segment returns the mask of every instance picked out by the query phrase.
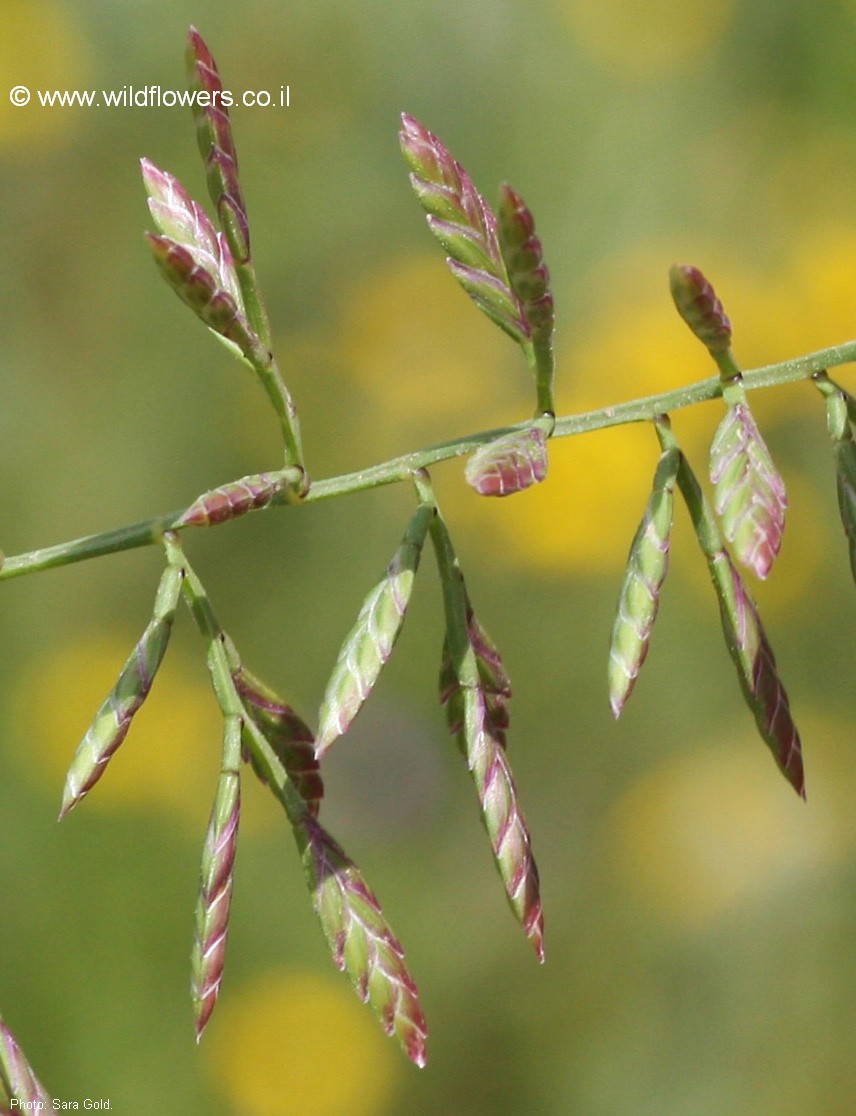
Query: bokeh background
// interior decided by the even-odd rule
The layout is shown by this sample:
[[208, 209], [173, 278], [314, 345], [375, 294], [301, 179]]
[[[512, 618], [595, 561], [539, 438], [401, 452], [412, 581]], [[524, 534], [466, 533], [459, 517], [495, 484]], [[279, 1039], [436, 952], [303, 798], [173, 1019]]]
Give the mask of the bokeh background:
[[[792, 506], [779, 565], [756, 593], [805, 742], [808, 805], [780, 779], [740, 699], [712, 594], [683, 509], [678, 509], [670, 576], [644, 676], [619, 725], [609, 715], [605, 678], [607, 642], [623, 566], [658, 453], [651, 431], [633, 429], [555, 443], [547, 484], [509, 501], [482, 501], [465, 487], [459, 462], [434, 472], [478, 614], [502, 650], [515, 685], [510, 750], [542, 873], [549, 959], [540, 969], [506, 908], [465, 768], [447, 736], [435, 692], [442, 626], [439, 586], [427, 555], [399, 648], [367, 708], [327, 761], [325, 821], [363, 868], [405, 946], [432, 1026], [429, 1069], [410, 1068], [330, 963], [303, 884], [291, 836], [273, 801], [247, 784], [226, 980], [218, 1009], [200, 1047], [193, 1042], [187, 971], [200, 850], [219, 761], [220, 729], [198, 638], [183, 614], [152, 696], [100, 786], [60, 827], [55, 821], [66, 764], [147, 619], [160, 567], [156, 551], [131, 552], [3, 584], [0, 725], [0, 1007], [50, 1091], [62, 1100], [110, 1098], [112, 1112], [263, 1116], [723, 1116], [845, 1116], [856, 1097], [856, 694], [853, 666], [855, 604], [820, 396], [803, 383], [752, 400], [788, 485]], [[136, 161], [144, 154], [205, 195], [189, 111], [175, 108], [13, 108], [7, 89], [182, 87], [185, 27], [196, 21], [232, 90], [291, 88], [290, 109], [235, 109], [232, 119], [280, 361], [300, 407], [314, 477], [360, 468], [411, 448], [527, 417], [533, 396], [514, 346], [477, 312], [447, 273], [410, 190], [396, 140], [399, 111], [410, 111], [444, 139], [489, 198], [506, 178], [534, 209], [556, 288], [559, 412], [568, 413], [670, 388], [712, 374], [708, 358], [673, 312], [665, 278], [674, 259], [705, 269], [734, 320], [737, 358], [748, 368], [856, 337], [856, 4], [851, 0], [475, 0], [366, 1], [4, 0], [0, 15], [0, 463], [0, 543], [9, 555], [182, 507], [204, 488], [278, 463], [277, 431], [258, 388], [159, 280], [141, 238], [149, 223]], [[256, 517], [187, 539], [188, 549], [245, 661], [312, 720], [341, 640], [400, 537], [413, 497], [392, 489]], [[675, 416], [677, 433], [700, 472], [720, 405]]]

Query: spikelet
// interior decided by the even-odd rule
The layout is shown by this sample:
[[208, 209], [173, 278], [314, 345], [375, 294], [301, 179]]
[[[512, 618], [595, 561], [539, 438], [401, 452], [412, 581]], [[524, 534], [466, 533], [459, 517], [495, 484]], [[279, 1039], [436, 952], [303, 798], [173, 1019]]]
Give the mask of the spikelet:
[[510, 693], [504, 681], [501, 689], [484, 678], [490, 675], [490, 669], [478, 655], [479, 683], [476, 687], [462, 686], [450, 654], [448, 640], [444, 645], [440, 679], [441, 701], [445, 704], [450, 732], [456, 736], [477, 788], [482, 815], [500, 875], [504, 882], [509, 903], [541, 962], [544, 958], [543, 915], [537, 866], [532, 853], [529, 828], [519, 806], [516, 785], [505, 751], [508, 722], [506, 700]]
[[110, 759], [125, 738], [135, 714], [145, 701], [168, 644], [181, 585], [180, 571], [169, 566], [162, 575], [156, 598], [153, 616], [125, 665], [116, 684], [96, 714], [95, 718], [79, 745], [67, 775], [59, 818], [64, 817], [89, 791], [102, 776]]
[[511, 288], [499, 244], [496, 217], [474, 185], [470, 177], [439, 139], [411, 116], [402, 113], [402, 127], [399, 135], [402, 152], [411, 170], [410, 181], [426, 213], [429, 226], [448, 254], [447, 263], [453, 274], [478, 306], [495, 322], [519, 343], [528, 341], [530, 332], [520, 300]]
[[317, 821], [307, 814], [294, 830], [317, 913], [337, 967], [346, 973], [361, 1000], [371, 1006], [388, 1035], [397, 1039], [407, 1056], [419, 1067], [426, 1065], [427, 1024], [420, 1004], [417, 987], [406, 965], [403, 949], [389, 926], [377, 900], [357, 867]]
[[823, 373], [815, 376], [815, 381], [825, 398], [828, 430], [834, 446], [836, 469], [836, 482], [839, 513], [847, 541], [852, 575], [856, 581], [856, 450], [851, 423], [856, 421], [856, 401]]
[[419, 563], [422, 548], [433, 513], [432, 507], [420, 505], [412, 517], [404, 536], [383, 577], [366, 597], [353, 627], [342, 645], [326, 689], [319, 714], [319, 729], [315, 752], [320, 757], [339, 736], [345, 733], [374, 687], [381, 670], [390, 657], [402, 627]]
[[192, 25], [188, 33], [187, 59], [191, 90], [197, 94], [192, 105], [197, 128], [197, 140], [206, 170], [209, 192], [237, 263], [242, 264], [250, 257], [250, 240], [247, 214], [239, 179], [237, 156], [231, 132], [231, 123], [222, 85], [214, 58], [198, 31]]
[[507, 496], [523, 490], [544, 480], [547, 474], [548, 460], [545, 434], [540, 428], [533, 426], [526, 430], [504, 435], [482, 446], [469, 458], [465, 467], [465, 480], [475, 491], [484, 496]]
[[655, 473], [651, 494], [642, 519], [631, 546], [612, 633], [608, 670], [610, 703], [615, 718], [619, 716], [635, 685], [638, 675], [647, 655], [651, 634], [658, 610], [661, 590], [668, 568], [675, 487], [680, 456], [677, 448], [669, 448], [662, 454]]
[[801, 796], [805, 797], [803, 767], [799, 734], [790, 714], [788, 698], [778, 674], [775, 657], [765, 632], [757, 609], [728, 553], [723, 551], [711, 558], [710, 569], [719, 600], [723, 627], [728, 647], [737, 668], [746, 701], [753, 713], [759, 730], [781, 771]]
[[8, 1107], [3, 1107], [0, 1111], [11, 1114], [16, 1111], [37, 1112], [49, 1112], [55, 1110], [54, 1103], [38, 1079], [11, 1031], [4, 1020], [0, 1016], [0, 1100], [8, 1103]]
[[[319, 764], [315, 754], [313, 733], [292, 708], [281, 700], [276, 693], [241, 665], [232, 668], [231, 676], [237, 692], [248, 715], [267, 741], [282, 764], [289, 778], [313, 815], [317, 816], [324, 790]], [[266, 782], [266, 776], [255, 760], [252, 751], [245, 747], [243, 753], [262, 782]]]
[[703, 343], [714, 356], [725, 353], [730, 349], [732, 335], [731, 324], [713, 288], [700, 270], [690, 265], [674, 264], [670, 270], [670, 289], [678, 312], [697, 338]]
[[196, 1037], [199, 1041], [214, 1009], [222, 984], [233, 882], [233, 867], [237, 844], [240, 809], [240, 784], [238, 771], [231, 767], [233, 760], [225, 757], [240, 753], [241, 722], [239, 717], [231, 716], [224, 719], [224, 764], [219, 779], [203, 850], [200, 890], [196, 908], [195, 932], [191, 956], [191, 992], [194, 1010]]
[[541, 962], [544, 958], [543, 915], [537, 866], [532, 851], [529, 829], [519, 805], [515, 781], [505, 752], [508, 715], [506, 704], [511, 692], [508, 678], [495, 646], [475, 617], [467, 596], [463, 578], [446, 526], [438, 514], [432, 524], [432, 535], [444, 590], [447, 629], [439, 678], [440, 700], [445, 706], [450, 731], [455, 735], [477, 788], [483, 821], [489, 836], [494, 857], [513, 911]]
[[279, 497], [300, 486], [303, 476], [302, 468], [292, 467], [278, 471], [249, 475], [204, 493], [195, 500], [175, 523], [175, 527], [194, 526], [212, 526], [241, 516], [251, 511], [267, 507]]
[[721, 520], [725, 539], [733, 545], [738, 560], [760, 578], [766, 578], [780, 549], [784, 527], [787, 500], [784, 483], [774, 464], [741, 389], [735, 385], [736, 401], [728, 404], [727, 411], [715, 434], [710, 450], [710, 478], [715, 487], [714, 507]]
[[554, 412], [553, 383], [554, 365], [552, 343], [554, 324], [554, 304], [548, 269], [544, 261], [541, 241], [535, 233], [534, 219], [524, 200], [507, 183], [500, 187], [500, 199], [498, 209], [498, 229], [500, 248], [507, 270], [511, 288], [521, 304], [533, 347], [540, 411]]
[[195, 263], [207, 273], [215, 284], [230, 295], [238, 310], [243, 313], [242, 297], [231, 252], [224, 235], [217, 231], [202, 206], [191, 198], [183, 186], [175, 177], [159, 168], [148, 159], [141, 159], [141, 167], [144, 184], [148, 194], [148, 206], [160, 234], [186, 249], [191, 254]]
[[736, 668], [743, 695], [753, 715], [760, 734], [785, 777], [801, 797], [805, 797], [804, 778], [800, 737], [790, 713], [788, 697], [777, 671], [776, 661], [757, 609], [722, 541], [716, 520], [686, 459], [682, 455], [678, 473], [678, 483], [687, 504], [701, 549], [705, 555], [719, 604], [722, 624], [727, 646]]
[[230, 290], [222, 286], [219, 277], [197, 261], [192, 251], [168, 237], [146, 233], [146, 238], [156, 264], [168, 283], [178, 295], [214, 333], [234, 345], [240, 354], [249, 359], [258, 352], [259, 341]]

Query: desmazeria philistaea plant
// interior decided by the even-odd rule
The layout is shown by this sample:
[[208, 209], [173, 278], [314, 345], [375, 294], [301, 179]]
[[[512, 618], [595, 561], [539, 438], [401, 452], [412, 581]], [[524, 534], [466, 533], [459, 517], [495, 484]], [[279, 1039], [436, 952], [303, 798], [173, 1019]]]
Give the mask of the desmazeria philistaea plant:
[[[210, 1018], [221, 988], [240, 812], [240, 783], [247, 769], [268, 786], [291, 824], [313, 903], [335, 962], [416, 1065], [425, 1064], [427, 1029], [416, 986], [399, 943], [360, 870], [318, 820], [323, 788], [319, 760], [350, 726], [392, 652], [405, 616], [425, 541], [430, 539], [441, 581], [445, 630], [439, 669], [439, 697], [474, 781], [482, 817], [510, 904], [539, 960], [543, 960], [543, 922], [538, 873], [506, 750], [510, 685], [500, 655], [475, 612], [446, 523], [435, 498], [428, 469], [441, 461], [466, 455], [465, 478], [481, 496], [508, 496], [546, 479], [549, 439], [632, 422], [649, 422], [659, 447], [651, 494], [632, 542], [612, 633], [608, 662], [608, 694], [615, 717], [621, 713], [645, 659], [667, 568], [675, 491], [685, 502], [718, 600], [725, 640], [746, 702], [778, 767], [799, 795], [805, 795], [800, 741], [762, 620], [738, 567], [765, 579], [780, 548], [787, 502], [785, 487], [750, 411], [749, 391], [799, 379], [812, 380], [823, 396], [834, 449], [840, 511], [856, 577], [856, 402], [827, 376], [827, 368], [856, 359], [856, 341], [744, 374], [732, 354], [730, 322], [711, 286], [696, 267], [677, 265], [670, 270], [671, 293], [679, 314], [715, 360], [718, 374], [680, 390], [557, 419], [553, 399], [553, 298], [532, 216], [522, 198], [505, 184], [494, 212], [441, 141], [412, 117], [401, 116], [400, 142], [412, 186], [454, 277], [480, 309], [520, 346], [535, 384], [533, 419], [420, 450], [354, 473], [312, 482], [305, 471], [297, 413], [271, 350], [270, 329], [252, 260], [249, 227], [227, 109], [214, 59], [196, 30], [190, 29], [188, 55], [197, 134], [213, 208], [213, 216], [171, 175], [144, 158], [141, 169], [155, 231], [146, 239], [163, 278], [221, 342], [258, 376], [280, 423], [285, 456], [281, 466], [213, 488], [178, 513], [7, 559], [0, 576], [7, 578], [137, 546], [160, 546], [165, 560], [150, 620], [71, 760], [60, 811], [65, 816], [98, 782], [151, 688], [182, 597], [205, 643], [214, 697], [223, 715], [223, 739], [218, 782], [204, 846], [190, 982], [198, 1038]], [[317, 733], [245, 666], [221, 623], [179, 540], [191, 528], [213, 526], [258, 509], [305, 504], [399, 481], [412, 486], [415, 508], [387, 568], [368, 594], [339, 652], [317, 716]], [[710, 450], [711, 503], [670, 427], [669, 412], [720, 396], [725, 410]], [[9, 1096], [27, 1100], [43, 1094], [10, 1034], [0, 1022], [0, 1075]]]

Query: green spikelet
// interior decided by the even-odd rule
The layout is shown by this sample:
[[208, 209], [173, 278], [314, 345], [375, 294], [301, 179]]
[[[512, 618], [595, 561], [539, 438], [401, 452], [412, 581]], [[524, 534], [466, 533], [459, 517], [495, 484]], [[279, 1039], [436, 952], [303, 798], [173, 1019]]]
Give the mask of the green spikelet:
[[163, 573], [157, 593], [153, 616], [124, 667], [115, 686], [98, 711], [93, 722], [78, 747], [67, 775], [60, 814], [61, 819], [82, 799], [102, 776], [110, 759], [126, 736], [134, 715], [145, 701], [168, 644], [181, 584], [180, 572], [169, 566]]
[[669, 448], [662, 454], [655, 473], [651, 495], [631, 546], [612, 633], [608, 671], [610, 704], [615, 718], [619, 716], [633, 688], [648, 651], [651, 634], [658, 610], [661, 590], [668, 568], [675, 486], [680, 455], [676, 448]]
[[433, 513], [432, 507], [421, 505], [413, 515], [404, 536], [383, 577], [366, 597], [353, 627], [342, 646], [326, 689], [319, 714], [319, 730], [316, 742], [316, 755], [321, 756], [339, 736], [345, 733], [372, 690], [383, 667], [390, 657], [404, 621], [425, 538]]
[[834, 446], [836, 470], [836, 480], [839, 514], [847, 541], [852, 575], [856, 582], [856, 445], [851, 424], [856, 420], [856, 401], [835, 384], [824, 373], [815, 376], [815, 382], [825, 398], [828, 430]]

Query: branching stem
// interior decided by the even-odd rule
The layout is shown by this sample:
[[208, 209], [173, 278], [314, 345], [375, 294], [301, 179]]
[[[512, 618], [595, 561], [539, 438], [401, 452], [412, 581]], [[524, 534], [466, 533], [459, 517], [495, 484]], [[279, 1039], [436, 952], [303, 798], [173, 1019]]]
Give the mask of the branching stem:
[[[402, 455], [365, 469], [314, 482], [302, 502], [309, 503], [410, 480], [415, 470], [457, 457], [469, 455], [480, 446], [502, 435], [527, 429], [532, 423], [528, 420], [517, 424], [480, 432]], [[120, 528], [9, 557], [0, 571], [1, 580], [129, 549], [160, 543], [165, 531], [178, 529], [179, 521], [187, 509], [181, 510]], [[601, 429], [642, 421], [654, 421], [658, 415], [671, 413], [720, 396], [723, 389], [721, 376], [716, 375], [682, 388], [590, 411], [556, 418], [552, 436], [556, 438], [573, 436]], [[743, 373], [743, 387], [748, 391], [809, 379], [817, 373], [829, 368], [856, 362], [856, 340]]]

